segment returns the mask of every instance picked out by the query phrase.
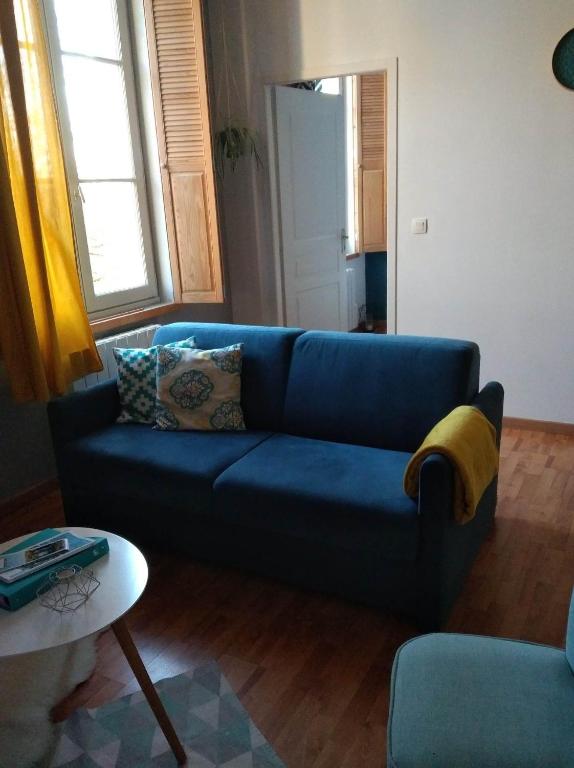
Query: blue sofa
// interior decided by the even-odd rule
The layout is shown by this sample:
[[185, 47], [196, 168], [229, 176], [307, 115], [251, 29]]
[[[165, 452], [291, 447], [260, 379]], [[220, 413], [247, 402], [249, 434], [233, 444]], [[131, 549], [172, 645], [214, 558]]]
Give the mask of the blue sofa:
[[489, 383], [479, 392], [479, 351], [474, 343], [446, 339], [319, 332], [253, 326], [177, 323], [160, 327], [153, 342], [160, 344], [195, 336], [199, 348], [215, 348], [243, 341], [242, 403], [247, 427], [246, 432], [163, 432], [144, 425], [114, 423], [119, 412], [118, 390], [114, 380], [51, 402], [49, 412], [67, 520], [70, 525], [88, 525], [116, 531], [142, 543], [149, 542], [188, 553], [195, 558], [242, 567], [302, 585], [354, 598], [414, 617], [424, 626], [437, 627], [445, 620], [466, 573], [492, 523], [496, 504], [496, 478], [484, 493], [475, 520], [461, 527], [453, 522], [453, 469], [443, 456], [431, 455], [422, 466], [418, 501], [404, 495], [401, 479], [409, 459], [432, 426], [458, 404], [472, 403], [482, 409], [501, 434], [503, 390], [498, 383]]

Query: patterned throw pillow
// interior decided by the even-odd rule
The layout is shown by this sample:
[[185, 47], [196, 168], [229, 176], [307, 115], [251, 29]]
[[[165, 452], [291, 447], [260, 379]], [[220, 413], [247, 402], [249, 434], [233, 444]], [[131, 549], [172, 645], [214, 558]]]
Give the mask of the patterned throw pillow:
[[136, 423], [153, 424], [155, 420], [156, 380], [156, 370], [158, 363], [158, 353], [165, 349], [174, 348], [195, 348], [195, 337], [163, 346], [158, 345], [147, 348], [136, 348], [128, 349], [114, 348], [113, 352], [118, 368], [118, 385], [121, 407], [121, 412], [117, 423]]
[[161, 430], [245, 430], [245, 425], [240, 400], [241, 376], [243, 345], [237, 344], [225, 348], [209, 350], [163, 348], [158, 354], [157, 379], [157, 396], [156, 425]]

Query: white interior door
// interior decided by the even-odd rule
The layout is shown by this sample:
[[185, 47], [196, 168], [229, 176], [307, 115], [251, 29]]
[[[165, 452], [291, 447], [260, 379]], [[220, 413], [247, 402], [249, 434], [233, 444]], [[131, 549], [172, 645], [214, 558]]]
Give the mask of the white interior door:
[[347, 330], [346, 265], [344, 234], [346, 218], [345, 171], [345, 120], [344, 97], [277, 85], [274, 90], [277, 142], [277, 169], [284, 300], [286, 324], [307, 329]]

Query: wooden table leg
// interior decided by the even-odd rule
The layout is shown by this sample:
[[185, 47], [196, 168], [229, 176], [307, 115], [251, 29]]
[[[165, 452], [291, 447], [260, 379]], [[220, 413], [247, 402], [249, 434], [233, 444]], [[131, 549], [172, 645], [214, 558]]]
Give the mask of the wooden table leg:
[[176, 758], [179, 765], [185, 765], [187, 761], [186, 753], [175, 731], [166, 711], [152, 682], [130, 634], [125, 619], [121, 618], [111, 625], [117, 640], [124, 653], [131, 668]]

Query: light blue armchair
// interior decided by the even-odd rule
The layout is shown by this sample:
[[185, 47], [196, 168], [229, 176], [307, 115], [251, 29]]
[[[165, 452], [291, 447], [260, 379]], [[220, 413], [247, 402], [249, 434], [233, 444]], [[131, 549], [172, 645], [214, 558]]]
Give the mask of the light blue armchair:
[[388, 731], [388, 768], [574, 768], [574, 591], [571, 602], [565, 650], [526, 642], [459, 634], [430, 634], [408, 641], [397, 652], [393, 666]]

